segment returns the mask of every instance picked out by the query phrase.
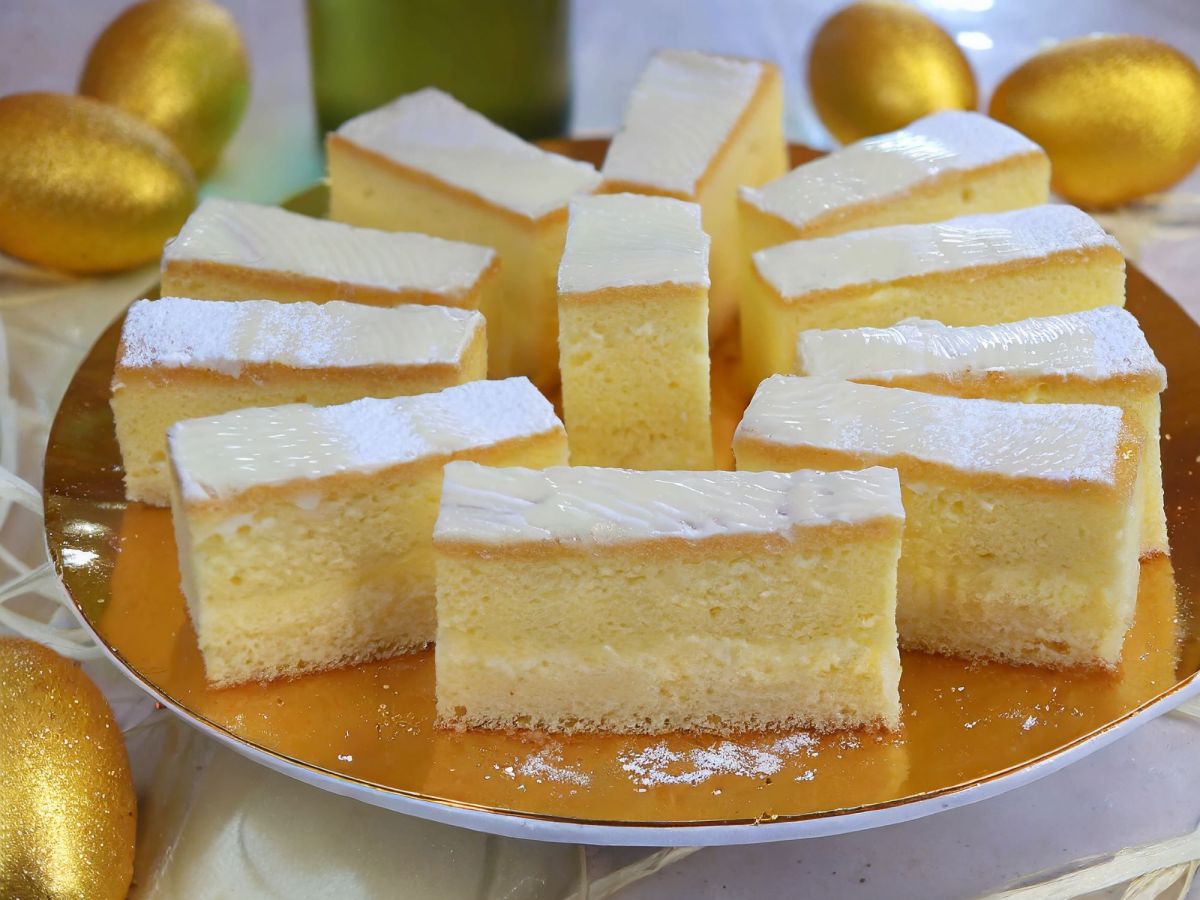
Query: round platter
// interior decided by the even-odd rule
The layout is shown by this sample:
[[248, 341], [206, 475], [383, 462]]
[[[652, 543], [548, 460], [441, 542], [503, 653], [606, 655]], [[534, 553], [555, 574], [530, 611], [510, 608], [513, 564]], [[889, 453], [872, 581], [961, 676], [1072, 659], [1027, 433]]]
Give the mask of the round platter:
[[[493, 833], [546, 840], [629, 845], [716, 845], [792, 839], [882, 826], [986, 798], [1029, 782], [1092, 752], [1200, 691], [1200, 624], [1193, 612], [1200, 569], [1200, 543], [1188, 539], [1197, 498], [1193, 470], [1200, 455], [1200, 413], [1188, 399], [1200, 395], [1200, 327], [1167, 295], [1130, 265], [1127, 300], [1169, 373], [1172, 387], [1163, 397], [1163, 463], [1173, 556], [1143, 561], [1136, 621], [1115, 673], [1046, 670], [967, 662], [915, 653], [903, 653], [903, 728], [897, 733], [749, 733], [726, 738], [684, 733], [638, 736], [442, 731], [434, 727], [433, 651], [283, 681], [217, 690], [209, 688], [181, 593], [169, 511], [126, 503], [108, 398], [120, 321], [98, 340], [67, 389], [50, 435], [45, 463], [46, 534], [50, 553], [83, 620], [117, 666], [150, 694], [191, 724], [252, 759], [320, 788], [412, 815]], [[736, 350], [726, 341], [714, 348], [713, 395], [716, 446], [726, 448], [747, 399], [736, 392]], [[603, 157], [604, 141], [557, 141], [551, 148], [596, 163]], [[324, 190], [317, 187], [288, 205], [304, 213], [323, 214]], [[794, 163], [813, 153], [794, 147]]]

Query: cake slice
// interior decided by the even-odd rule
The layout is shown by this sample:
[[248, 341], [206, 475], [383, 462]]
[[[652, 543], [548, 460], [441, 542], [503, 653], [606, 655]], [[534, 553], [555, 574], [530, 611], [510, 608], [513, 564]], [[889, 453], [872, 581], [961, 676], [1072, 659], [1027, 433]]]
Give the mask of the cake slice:
[[742, 297], [743, 370], [751, 387], [769, 375], [794, 372], [797, 334], [804, 330], [890, 325], [909, 317], [936, 319], [952, 325], [989, 324], [1124, 303], [1124, 261], [1118, 244], [1086, 213], [1066, 205], [1046, 205], [1013, 211], [964, 217], [944, 222], [876, 228], [826, 238], [796, 241], [757, 252], [753, 258], [754, 275]]
[[617, 466], [642, 469], [712, 469], [713, 463], [707, 328], [709, 239], [702, 229], [698, 205], [668, 198], [617, 194], [572, 200], [565, 248], [559, 272], [559, 343], [563, 407], [573, 465]]
[[390, 233], [316, 219], [274, 207], [208, 197], [191, 215], [178, 236], [166, 244], [162, 258], [161, 289], [162, 295], [231, 300], [323, 301], [341, 300], [374, 305], [429, 304], [476, 309], [495, 288], [499, 270], [498, 255], [490, 248], [411, 233]]
[[870, 137], [805, 164], [759, 187], [742, 187], [738, 194], [745, 255], [762, 248], [802, 238], [810, 238], [887, 225], [934, 222], [968, 214], [1001, 211], [1046, 203], [1049, 195], [1050, 162], [1042, 149], [1013, 129], [975, 112], [941, 111], [918, 120], [896, 132]]
[[557, 384], [556, 276], [566, 230], [566, 206], [572, 197], [594, 191], [601, 178], [591, 165], [541, 150], [506, 131], [432, 87], [412, 94], [344, 123], [327, 141], [332, 218], [352, 224], [391, 230], [415, 231], [492, 247], [501, 255], [499, 289], [485, 297], [481, 309], [488, 320], [491, 376], [527, 375], [543, 388]]
[[787, 172], [787, 148], [784, 140], [782, 84], [777, 67], [765, 62], [691, 51], [670, 50], [656, 53], [642, 74], [629, 100], [622, 128], [612, 140], [602, 169], [603, 191], [659, 194], [701, 204], [705, 231], [712, 237], [709, 326], [711, 342], [728, 329], [737, 314], [737, 299], [742, 269], [736, 193], [740, 185], [758, 186]]
[[1026, 402], [1085, 403], [1120, 406], [1136, 419], [1146, 437], [1139, 478], [1141, 486], [1141, 556], [1168, 553], [1159, 441], [1160, 395], [1166, 386], [1166, 372], [1155, 356], [1134, 317], [1122, 308], [1107, 306], [1083, 312], [1034, 318], [1000, 325], [956, 327], [930, 321], [903, 322], [886, 329], [869, 328], [801, 332], [798, 343], [796, 372], [956, 396]]
[[539, 470], [448, 464], [435, 534], [438, 579], [436, 680], [438, 720], [447, 725], [580, 731], [640, 732], [683, 729], [722, 732], [804, 725], [822, 730], [861, 725], [898, 726], [900, 669], [894, 616], [897, 561], [904, 518], [896, 472], [878, 467], [855, 473], [642, 472], [580, 467]]
[[337, 404], [367, 396], [388, 397], [429, 392], [485, 377], [487, 349], [483, 317], [477, 312], [442, 307], [405, 305], [387, 309], [334, 301], [323, 304], [258, 301], [226, 302], [169, 297], [154, 301], [137, 301], [126, 315], [113, 376], [111, 404], [124, 467], [127, 499], [157, 505], [167, 505], [169, 492], [166, 437], [168, 426], [182, 419], [210, 416], [238, 408], [303, 402], [318, 405]]
[[221, 685], [293, 675], [416, 649], [433, 640], [435, 628], [435, 579], [432, 540], [445, 462], [459, 458], [499, 465], [552, 466], [566, 461], [566, 436], [548, 401], [524, 378], [501, 381], [480, 381], [414, 397], [361, 400], [333, 407], [297, 405], [250, 409], [176, 423], [168, 433], [173, 476], [171, 504], [185, 597], [210, 684]]
[[1143, 440], [1136, 420], [1117, 407], [1085, 404], [1031, 404], [948, 397], [819, 377], [774, 376], [762, 383], [736, 432], [734, 450], [739, 469], [785, 471], [800, 469], [837, 470], [882, 465], [899, 469], [906, 522], [898, 579], [898, 626], [902, 644], [912, 649], [1038, 665], [1115, 667], [1133, 617], [1138, 586], [1140, 514], [1136, 483]]

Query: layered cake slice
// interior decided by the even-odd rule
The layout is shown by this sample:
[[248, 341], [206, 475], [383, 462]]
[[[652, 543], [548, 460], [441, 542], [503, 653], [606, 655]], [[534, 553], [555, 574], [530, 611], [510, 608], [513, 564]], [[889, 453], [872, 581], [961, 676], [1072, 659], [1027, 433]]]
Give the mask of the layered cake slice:
[[1050, 161], [1041, 148], [1011, 128], [975, 112], [944, 111], [927, 116], [898, 131], [868, 138], [800, 166], [783, 176], [758, 187], [742, 187], [739, 192], [740, 221], [746, 254], [784, 242], [894, 224], [933, 222], [973, 213], [1001, 211], [1046, 203], [1049, 195]]
[[1148, 344], [1135, 318], [1122, 308], [1109, 306], [1083, 312], [1034, 318], [999, 325], [956, 327], [930, 321], [902, 322], [892, 327], [801, 332], [798, 343], [796, 372], [956, 396], [1025, 402], [1086, 403], [1120, 406], [1136, 419], [1147, 438], [1139, 476], [1142, 493], [1141, 551], [1143, 556], [1168, 553], [1159, 441], [1161, 392], [1166, 388], [1166, 373]]
[[800, 725], [823, 729], [865, 725], [896, 727], [899, 722], [899, 662], [895, 624], [896, 569], [904, 518], [896, 472], [876, 467], [853, 473], [644, 472], [580, 467], [536, 470], [453, 463], [447, 467], [435, 537], [438, 582], [436, 680], [438, 720], [452, 726], [541, 728], [546, 730], [640, 732], [681, 729], [726, 732]]
[[432, 87], [404, 97], [343, 124], [327, 141], [332, 218], [351, 224], [391, 230], [415, 231], [488, 246], [500, 252], [501, 266], [498, 290], [485, 298], [481, 308], [488, 320], [491, 376], [526, 375], [545, 388], [557, 382], [556, 275], [565, 237], [567, 203], [573, 196], [593, 192], [601, 179], [593, 166], [542, 150], [518, 138]]
[[414, 397], [361, 400], [328, 408], [299, 405], [240, 410], [215, 417], [179, 422], [168, 433], [173, 476], [171, 504], [185, 598], [210, 683], [220, 685], [292, 675], [421, 648], [435, 638], [435, 591], [432, 534], [438, 510], [443, 465], [458, 458], [496, 465], [556, 466], [566, 460], [565, 434], [549, 403], [525, 378], [473, 383]]
[[707, 329], [709, 239], [702, 229], [699, 206], [670, 198], [618, 194], [577, 199], [571, 203], [567, 238], [559, 274], [559, 343], [563, 406], [573, 464], [615, 466], [642, 469], [709, 469], [713, 466]]
[[1045, 205], [1021, 210], [959, 218], [944, 222], [876, 228], [825, 238], [797, 241], [756, 252], [753, 258], [753, 275], [742, 297], [743, 370], [751, 387], [770, 375], [795, 372], [796, 337], [802, 330], [891, 325], [907, 317], [932, 318], [953, 325], [989, 324], [1124, 303], [1124, 261], [1118, 244], [1088, 214], [1068, 205]]
[[231, 300], [264, 299], [319, 302], [341, 300], [373, 305], [430, 304], [476, 309], [495, 287], [499, 269], [498, 255], [490, 248], [411, 233], [390, 233], [316, 219], [270, 206], [211, 198], [204, 200], [162, 253], [161, 291], [162, 295]]
[[365, 397], [389, 397], [429, 392], [485, 377], [487, 349], [483, 317], [477, 312], [443, 307], [406, 305], [387, 309], [334, 301], [323, 304], [258, 301], [209, 301], [169, 297], [154, 301], [139, 301], [130, 308], [124, 323], [112, 383], [111, 404], [124, 467], [127, 499], [166, 506], [169, 493], [166, 434], [169, 426], [182, 419], [203, 417], [245, 407], [301, 403], [331, 405]]
[[671, 50], [657, 53], [645, 69], [630, 99], [622, 128], [612, 140], [602, 170], [604, 191], [658, 194], [699, 203], [703, 211], [704, 229], [712, 238], [709, 328], [712, 341], [728, 328], [736, 316], [738, 288], [743, 268], [737, 218], [737, 189], [742, 185], [757, 186], [783, 175], [787, 169], [787, 150], [782, 131], [783, 109], [781, 78], [776, 67], [766, 62], [688, 51]]
[[1115, 667], [1133, 617], [1138, 588], [1140, 513], [1136, 483], [1143, 441], [1136, 420], [1116, 406], [1081, 404], [1029, 404], [949, 397], [818, 377], [774, 376], [762, 383], [737, 430], [734, 447], [738, 469], [785, 471], [796, 469], [837, 470], [882, 465], [899, 469], [906, 522], [898, 579], [898, 625], [902, 645], [919, 650], [1029, 664]]

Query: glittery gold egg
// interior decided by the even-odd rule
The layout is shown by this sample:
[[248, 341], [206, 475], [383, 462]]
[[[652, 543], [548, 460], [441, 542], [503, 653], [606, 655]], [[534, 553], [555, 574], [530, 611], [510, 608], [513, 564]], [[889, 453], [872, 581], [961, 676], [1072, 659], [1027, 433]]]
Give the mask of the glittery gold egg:
[[165, 137], [144, 123], [118, 109], [88, 98], [46, 93], [30, 93], [0, 97], [0, 251], [43, 266], [81, 273], [122, 270], [158, 257], [166, 239], [176, 234], [196, 202], [195, 178], [183, 157]]
[[249, 91], [248, 61], [238, 28], [228, 10], [206, 0], [149, 0], [130, 7], [108, 26], [91, 49], [80, 81], [79, 92], [116, 105], [162, 131], [175, 143], [198, 174], [209, 170], [236, 129], [244, 111]]
[[816, 111], [829, 131], [843, 143], [898, 129], [927, 114], [944, 109], [974, 109], [978, 100], [975, 80], [967, 59], [951, 37], [920, 11], [905, 4], [883, 0], [869, 0], [848, 5], [826, 20], [816, 33], [810, 49], [808, 71], [809, 88]]
[[0, 637], [0, 897], [43, 898], [120, 898], [126, 896], [132, 876], [136, 819], [136, 801], [124, 743], [104, 697], [76, 664], [32, 641]]
[[997, 88], [988, 111], [993, 117], [1016, 128], [1044, 147], [1052, 162], [1052, 185], [1058, 193], [1077, 204], [1095, 207], [1112, 206], [1167, 187], [1186, 176], [1200, 159], [1200, 71], [1188, 57], [1162, 42], [1136, 36], [1097, 36], [1066, 41], [1038, 54], [1009, 74]]

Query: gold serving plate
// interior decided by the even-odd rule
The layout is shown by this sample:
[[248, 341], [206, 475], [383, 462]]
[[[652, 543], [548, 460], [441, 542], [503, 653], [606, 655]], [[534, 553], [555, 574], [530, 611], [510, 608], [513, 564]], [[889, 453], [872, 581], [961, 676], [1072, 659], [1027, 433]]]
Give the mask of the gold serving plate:
[[[133, 676], [202, 727], [216, 729], [248, 750], [345, 793], [379, 792], [454, 809], [572, 825], [637, 826], [703, 826], [800, 821], [903, 806], [960, 793], [1077, 753], [1084, 742], [1130, 723], [1142, 708], [1167, 695], [1185, 695], [1200, 666], [1200, 632], [1194, 612], [1200, 548], [1191, 540], [1200, 450], [1200, 329], [1172, 299], [1130, 265], [1127, 301], [1171, 376], [1163, 411], [1163, 464], [1174, 557], [1143, 562], [1137, 616], [1117, 672], [1060, 671], [968, 662], [918, 653], [903, 653], [903, 728], [897, 733], [749, 733], [726, 739], [686, 733], [633, 736], [443, 731], [434, 727], [434, 650], [267, 684], [210, 689], [182, 598], [169, 512], [124, 501], [121, 466], [108, 400], [120, 322], [101, 337], [71, 382], [52, 429], [45, 462], [46, 527], [49, 549], [79, 610], [98, 638]], [[718, 447], [727, 448], [747, 398], [738, 393], [736, 346], [726, 342], [714, 350], [714, 426]], [[603, 141], [571, 141], [553, 148], [596, 163], [603, 155]], [[319, 187], [288, 205], [301, 211], [323, 215], [325, 192]], [[796, 163], [814, 154], [795, 147]], [[297, 578], [304, 577], [305, 559], [296, 560]]]

